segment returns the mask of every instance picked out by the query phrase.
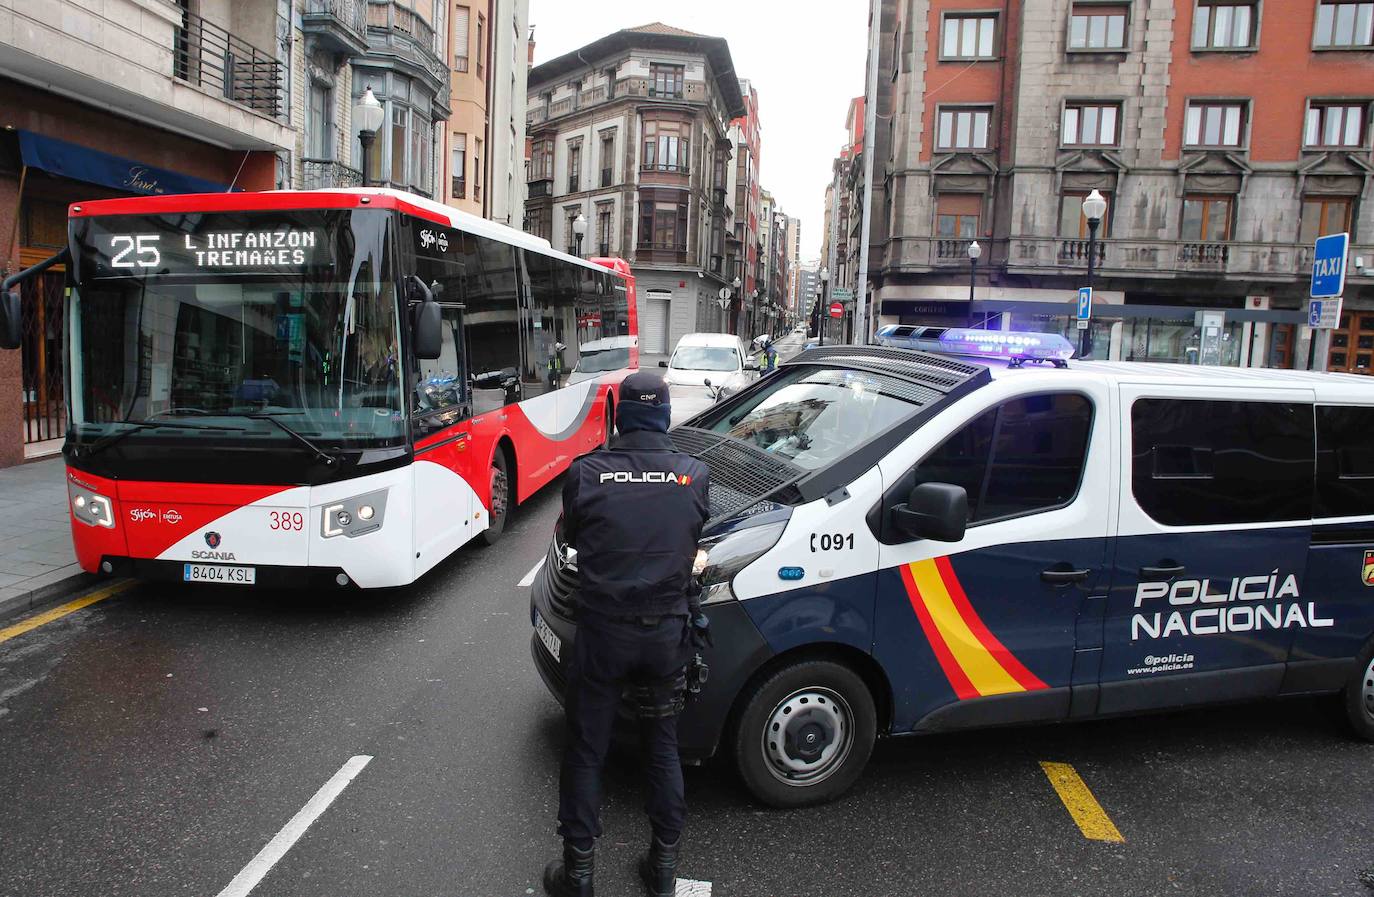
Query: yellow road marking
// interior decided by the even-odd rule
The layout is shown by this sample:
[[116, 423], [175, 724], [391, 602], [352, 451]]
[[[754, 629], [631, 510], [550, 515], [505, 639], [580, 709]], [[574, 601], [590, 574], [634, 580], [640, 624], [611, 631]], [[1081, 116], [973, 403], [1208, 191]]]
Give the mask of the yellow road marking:
[[1117, 843], [1124, 843], [1124, 838], [1071, 764], [1041, 761], [1040, 765], [1067, 810], [1087, 839]]
[[41, 626], [120, 593], [132, 587], [136, 583], [128, 581], [110, 586], [85, 595], [70, 602], [33, 616], [0, 630], [0, 644]]

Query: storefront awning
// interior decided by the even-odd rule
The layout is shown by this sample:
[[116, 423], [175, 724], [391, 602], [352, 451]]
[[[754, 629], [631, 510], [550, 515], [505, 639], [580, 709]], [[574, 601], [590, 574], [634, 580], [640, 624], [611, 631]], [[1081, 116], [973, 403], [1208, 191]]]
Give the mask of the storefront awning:
[[58, 176], [141, 195], [160, 195], [194, 193], [223, 193], [231, 189], [227, 185], [156, 167], [29, 131], [17, 130], [23, 164]]

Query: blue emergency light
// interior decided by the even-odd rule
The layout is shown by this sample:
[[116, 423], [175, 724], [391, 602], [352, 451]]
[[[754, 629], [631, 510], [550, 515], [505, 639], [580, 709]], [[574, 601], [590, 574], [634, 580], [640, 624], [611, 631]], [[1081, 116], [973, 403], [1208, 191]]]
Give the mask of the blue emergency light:
[[1008, 360], [1013, 367], [1028, 361], [1053, 363], [1056, 367], [1064, 366], [1073, 355], [1074, 348], [1062, 335], [1051, 333], [950, 328], [938, 336], [941, 352]]

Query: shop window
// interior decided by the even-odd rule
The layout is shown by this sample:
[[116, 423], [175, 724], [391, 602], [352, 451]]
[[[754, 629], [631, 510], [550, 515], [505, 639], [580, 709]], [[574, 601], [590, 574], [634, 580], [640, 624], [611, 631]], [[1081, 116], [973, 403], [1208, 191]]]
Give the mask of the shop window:
[[1184, 199], [1180, 239], [1185, 241], [1208, 242], [1222, 242], [1230, 239], [1233, 199], [1225, 196], [1186, 195]]
[[1239, 147], [1243, 144], [1246, 104], [1241, 102], [1213, 103], [1192, 102], [1188, 105], [1185, 121], [1185, 145], [1191, 147]]
[[948, 108], [943, 106], [938, 113], [937, 150], [952, 150], [987, 149], [989, 145], [989, 130], [991, 107]]
[[1304, 145], [1308, 147], [1360, 147], [1364, 145], [1368, 103], [1314, 103], [1307, 109], [1304, 131]]
[[1370, 368], [1371, 356], [1369, 353], [1358, 353], [1355, 358], [1355, 369], [1358, 371], [1366, 371]]
[[[1313, 406], [1301, 403], [1143, 398], [1132, 404], [1132, 489], [1136, 502], [1152, 519], [1169, 526], [1209, 525], [1309, 519], [1312, 507], [1314, 450]], [[1265, 483], [1265, 489], [1256, 489], [1254, 483]]]
[[1328, 49], [1367, 48], [1374, 45], [1374, 2], [1320, 2], [1317, 7], [1313, 47]]
[[1333, 348], [1347, 348], [1349, 344], [1349, 334], [1342, 332], [1333, 332], [1331, 339], [1331, 344]]
[[[1082, 210], [1082, 205], [1088, 194], [1084, 192], [1065, 192], [1060, 199], [1060, 236], [1073, 239], [1087, 239], [1089, 235], [1088, 222]], [[1102, 193], [1103, 198], [1108, 202], [1107, 209], [1098, 225], [1098, 237], [1105, 237], [1110, 235], [1110, 216], [1112, 197], [1111, 193]]]
[[1256, 3], [1235, 3], [1230, 0], [1215, 2], [1200, 0], [1194, 14], [1192, 44], [1194, 50], [1229, 49], [1250, 49], [1254, 47], [1258, 16]]
[[991, 14], [956, 15], [952, 14], [944, 18], [941, 59], [990, 59], [995, 57], [994, 39], [996, 16]]
[[1101, 5], [1081, 2], [1073, 4], [1070, 22], [1069, 49], [1074, 50], [1123, 50], [1126, 44], [1125, 35], [1128, 7], [1116, 5]]
[[1066, 146], [1116, 146], [1118, 141], [1119, 104], [1089, 104], [1073, 103], [1065, 106], [1061, 134], [1062, 144]]
[[1343, 352], [1332, 352], [1331, 355], [1330, 367], [1338, 369], [1344, 369], [1348, 366], [1347, 353]]
[[1299, 242], [1305, 244], [1313, 244], [1318, 237], [1346, 232], [1350, 229], [1353, 197], [1320, 197], [1318, 198], [1305, 198], [1302, 203]]
[[983, 201], [982, 194], [939, 194], [937, 198], [936, 235], [942, 239], [975, 239], [979, 233], [979, 222]]

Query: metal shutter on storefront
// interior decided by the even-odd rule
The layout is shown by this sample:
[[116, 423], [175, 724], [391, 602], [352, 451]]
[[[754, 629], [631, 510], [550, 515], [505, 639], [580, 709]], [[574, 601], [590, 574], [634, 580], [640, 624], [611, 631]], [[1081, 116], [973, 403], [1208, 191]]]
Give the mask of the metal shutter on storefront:
[[648, 354], [667, 354], [667, 337], [670, 302], [670, 294], [662, 291], [646, 291], [643, 316], [640, 325], [640, 339], [641, 351]]

